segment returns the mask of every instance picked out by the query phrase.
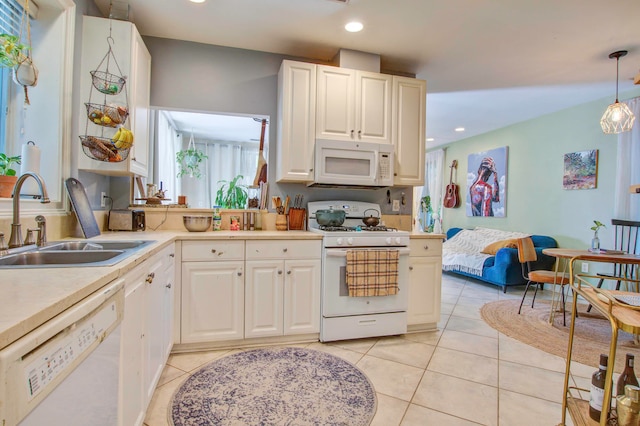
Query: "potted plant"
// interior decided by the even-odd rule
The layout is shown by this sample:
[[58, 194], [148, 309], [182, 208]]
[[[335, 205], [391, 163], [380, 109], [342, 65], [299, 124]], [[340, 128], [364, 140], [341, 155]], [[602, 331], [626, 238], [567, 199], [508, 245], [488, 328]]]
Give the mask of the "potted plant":
[[3, 153], [0, 153], [0, 198], [10, 198], [12, 195], [13, 189], [17, 180], [17, 171], [12, 167], [14, 164], [21, 165], [21, 156], [14, 156], [10, 157]]
[[176, 177], [181, 177], [186, 176], [200, 178], [202, 175], [200, 169], [200, 163], [208, 157], [205, 153], [195, 147], [190, 147], [186, 150], [178, 151], [175, 156], [179, 166], [179, 171]]
[[594, 231], [594, 235], [592, 239], [590, 251], [595, 252], [599, 252], [600, 248], [600, 241], [598, 235], [598, 230], [601, 228], [605, 228], [606, 226], [602, 223], [596, 220], [594, 220], [594, 225], [590, 229]]
[[223, 208], [232, 209], [243, 209], [246, 207], [248, 196], [247, 186], [240, 183], [238, 183], [243, 177], [242, 175], [238, 175], [232, 181], [223, 181], [225, 180], [218, 181], [218, 184], [222, 184], [218, 190], [216, 195], [215, 204]]
[[0, 65], [9, 68], [13, 68], [25, 60], [26, 55], [22, 52], [29, 48], [21, 43], [18, 36], [2, 33], [0, 36]]

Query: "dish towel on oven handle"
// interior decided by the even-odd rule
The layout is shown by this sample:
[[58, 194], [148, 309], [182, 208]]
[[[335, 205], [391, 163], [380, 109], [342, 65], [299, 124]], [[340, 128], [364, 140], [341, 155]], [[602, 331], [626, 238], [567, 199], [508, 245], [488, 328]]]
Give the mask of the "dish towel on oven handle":
[[394, 295], [398, 293], [398, 272], [399, 250], [379, 250], [353, 249], [346, 252], [346, 281], [349, 292], [349, 296], [353, 297], [372, 296], [383, 296]]

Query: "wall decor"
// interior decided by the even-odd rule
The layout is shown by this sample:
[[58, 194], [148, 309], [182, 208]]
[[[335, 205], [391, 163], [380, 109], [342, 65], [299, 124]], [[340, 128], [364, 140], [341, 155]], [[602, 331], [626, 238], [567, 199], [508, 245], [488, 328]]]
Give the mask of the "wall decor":
[[468, 162], [466, 208], [467, 216], [506, 217], [506, 200], [507, 166], [508, 146], [485, 151], [469, 154]]
[[563, 189], [573, 190], [574, 189], [592, 189], [597, 187], [598, 149], [569, 153], [564, 155]]

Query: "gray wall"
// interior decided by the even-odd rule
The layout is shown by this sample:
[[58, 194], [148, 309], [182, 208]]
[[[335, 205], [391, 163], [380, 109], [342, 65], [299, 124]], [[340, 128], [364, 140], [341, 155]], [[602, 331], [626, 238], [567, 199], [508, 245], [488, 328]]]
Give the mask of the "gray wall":
[[[277, 98], [277, 74], [283, 59], [302, 60], [275, 54], [153, 37], [142, 37], [152, 57], [151, 78], [151, 107], [212, 112], [220, 112], [270, 116], [269, 137], [268, 179], [270, 186], [269, 195], [285, 195], [304, 194], [306, 201], [338, 199], [358, 200], [381, 203], [384, 214], [391, 214], [391, 205], [386, 204], [386, 190], [341, 190], [308, 188], [302, 184], [275, 184]], [[400, 200], [400, 193], [405, 192], [408, 207], [412, 205], [412, 188], [392, 188], [392, 198]]]

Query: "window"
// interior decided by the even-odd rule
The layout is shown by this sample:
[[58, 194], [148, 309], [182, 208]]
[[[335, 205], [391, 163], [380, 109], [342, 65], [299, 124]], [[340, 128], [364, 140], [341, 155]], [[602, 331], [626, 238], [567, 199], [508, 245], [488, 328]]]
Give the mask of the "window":
[[[20, 155], [23, 145], [32, 140], [41, 150], [40, 174], [46, 183], [51, 204], [41, 204], [36, 199], [22, 199], [20, 209], [23, 214], [37, 214], [66, 213], [68, 203], [63, 184], [65, 178], [70, 176], [71, 161], [70, 148], [72, 131], [72, 83], [74, 34], [76, 19], [76, 7], [73, 0], [37, 0], [37, 6], [29, 0], [29, 10], [31, 17], [31, 57], [39, 72], [37, 85], [28, 90], [31, 105], [25, 107], [22, 87], [13, 82], [10, 70], [3, 70], [0, 84], [2, 108], [0, 115], [4, 121], [0, 132], [4, 141], [3, 151], [10, 155]], [[0, 216], [9, 217], [12, 211], [11, 199], [3, 198], [0, 202]], [[21, 4], [23, 0], [0, 0], [1, 9], [6, 11], [10, 4]]]
[[[23, 7], [14, 0], [0, 0], [0, 33], [19, 35], [20, 31], [21, 16], [23, 12]], [[9, 83], [11, 79], [11, 73], [9, 69], [2, 67], [0, 70], [0, 129], [7, 129], [7, 117], [9, 101], [9, 93], [10, 88]], [[6, 152], [6, 131], [0, 132], [0, 152]]]

